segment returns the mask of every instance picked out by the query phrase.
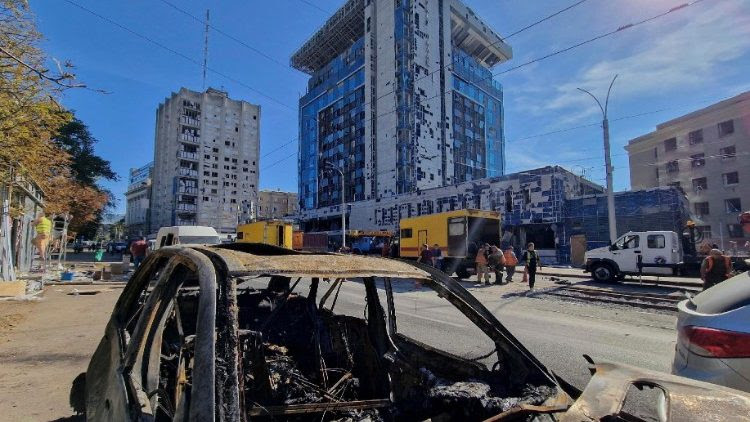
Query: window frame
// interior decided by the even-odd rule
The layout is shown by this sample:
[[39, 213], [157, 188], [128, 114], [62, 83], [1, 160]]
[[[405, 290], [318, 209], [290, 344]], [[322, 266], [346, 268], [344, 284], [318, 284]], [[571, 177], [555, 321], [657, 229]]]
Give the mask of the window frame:
[[[652, 235], [647, 235], [647, 247], [650, 249], [665, 249], [666, 247], [666, 237], [662, 234], [650, 234]], [[657, 242], [655, 247], [653, 241], [658, 241], [660, 238], [661, 242]]]

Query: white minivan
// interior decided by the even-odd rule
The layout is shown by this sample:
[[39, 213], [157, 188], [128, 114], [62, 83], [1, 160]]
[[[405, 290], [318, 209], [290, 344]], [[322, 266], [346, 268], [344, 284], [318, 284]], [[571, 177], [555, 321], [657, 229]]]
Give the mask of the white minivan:
[[180, 244], [218, 244], [221, 242], [218, 234], [214, 228], [205, 226], [171, 226], [169, 227], [163, 227], [159, 229], [155, 242], [154, 249], [158, 249], [162, 247]]

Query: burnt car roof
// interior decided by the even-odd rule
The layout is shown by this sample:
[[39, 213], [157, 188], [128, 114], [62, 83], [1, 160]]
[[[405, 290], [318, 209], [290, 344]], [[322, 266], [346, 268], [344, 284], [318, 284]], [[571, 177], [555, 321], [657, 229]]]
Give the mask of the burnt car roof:
[[431, 278], [428, 273], [410, 264], [396, 260], [354, 255], [302, 253], [260, 244], [229, 244], [210, 246], [192, 246], [193, 248], [215, 254], [221, 257], [224, 261], [230, 274], [235, 275], [265, 276], [308, 277], [335, 278], [378, 277], [405, 278], [420, 279], [425, 280]]

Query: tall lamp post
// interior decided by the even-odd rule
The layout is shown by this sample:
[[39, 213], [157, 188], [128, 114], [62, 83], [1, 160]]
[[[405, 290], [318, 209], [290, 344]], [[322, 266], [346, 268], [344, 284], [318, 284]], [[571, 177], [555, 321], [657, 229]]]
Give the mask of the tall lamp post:
[[611, 162], [608, 116], [608, 103], [612, 87], [618, 75], [615, 75], [610, 84], [607, 93], [604, 105], [590, 92], [581, 88], [576, 88], [589, 95], [595, 100], [601, 111], [603, 116], [602, 126], [603, 130], [603, 135], [606, 171], [607, 195], [608, 216], [610, 241], [613, 245], [617, 238], [615, 207], [613, 184], [613, 168]]
[[331, 171], [337, 171], [341, 176], [341, 213], [342, 241], [342, 248], [346, 247], [346, 212], [345, 189], [345, 174], [343, 169], [333, 164], [329, 161], [325, 161], [325, 168]]

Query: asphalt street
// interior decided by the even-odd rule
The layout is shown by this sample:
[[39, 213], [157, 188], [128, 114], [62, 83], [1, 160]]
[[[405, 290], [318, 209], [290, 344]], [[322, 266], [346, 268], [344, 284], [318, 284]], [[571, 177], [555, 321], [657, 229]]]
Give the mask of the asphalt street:
[[[544, 364], [574, 386], [582, 389], [591, 378], [587, 363], [582, 356], [586, 354], [595, 359], [604, 359], [661, 371], [669, 372], [676, 339], [675, 325], [676, 316], [649, 312], [642, 309], [613, 308], [595, 304], [567, 302], [526, 294], [526, 288], [519, 283], [502, 286], [475, 286], [466, 282], [464, 286], [473, 294]], [[401, 282], [394, 296], [398, 331], [421, 342], [440, 348], [460, 356], [471, 358], [484, 355], [492, 350], [492, 342], [464, 316], [448, 302], [429, 289], [409, 282]], [[345, 283], [334, 311], [362, 317], [364, 309], [364, 288], [356, 283]], [[538, 282], [538, 289], [552, 288], [552, 283], [544, 280]], [[486, 359], [485, 364], [492, 365], [492, 359]]]

